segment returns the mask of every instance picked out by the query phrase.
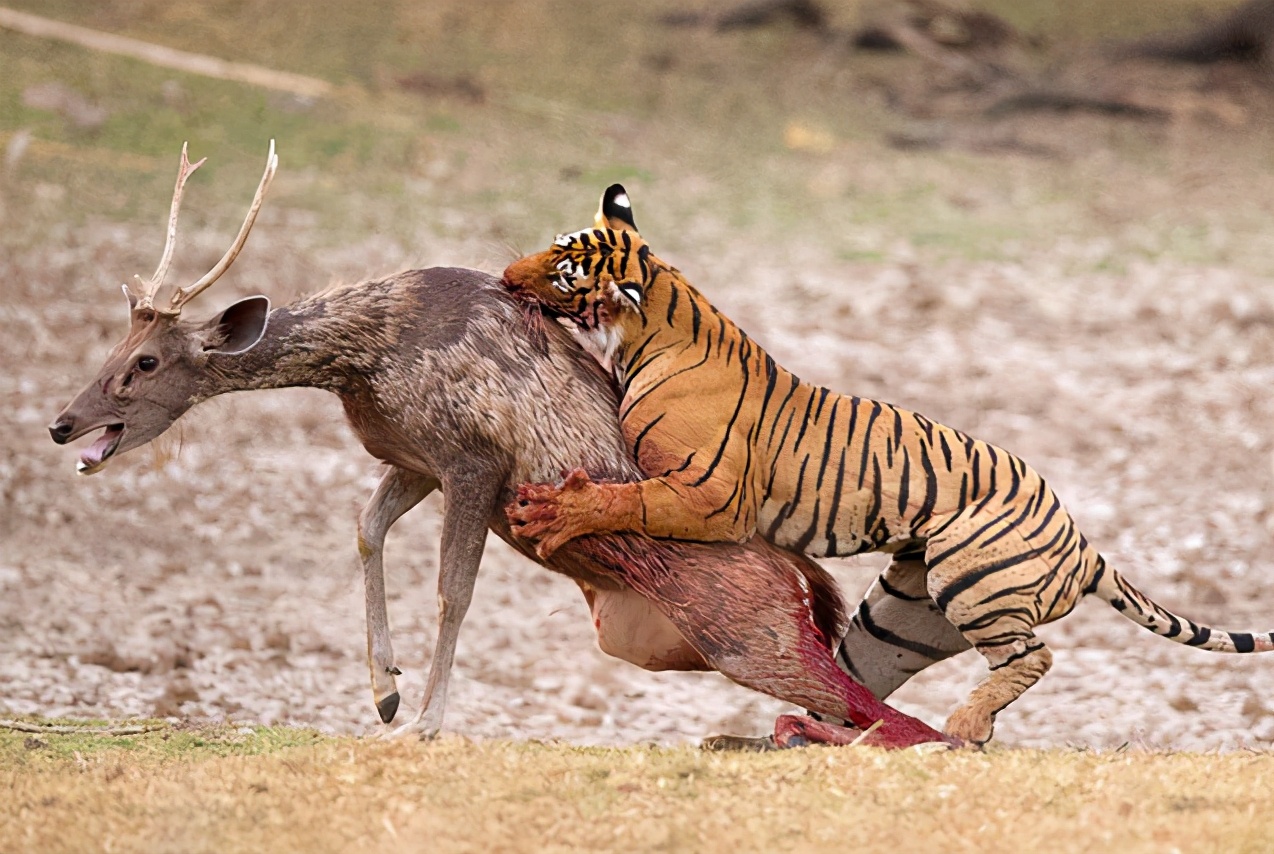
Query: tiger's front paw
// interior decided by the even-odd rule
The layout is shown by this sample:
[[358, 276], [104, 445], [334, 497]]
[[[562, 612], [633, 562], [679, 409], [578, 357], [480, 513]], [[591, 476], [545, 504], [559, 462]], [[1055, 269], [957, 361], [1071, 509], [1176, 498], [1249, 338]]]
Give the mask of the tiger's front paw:
[[543, 484], [524, 484], [519, 487], [515, 501], [506, 508], [506, 515], [515, 536], [535, 542], [537, 555], [543, 560], [549, 559], [554, 552], [568, 541], [590, 531], [581, 523], [589, 514], [591, 492], [596, 489], [585, 470], [575, 469], [567, 474], [561, 485]]

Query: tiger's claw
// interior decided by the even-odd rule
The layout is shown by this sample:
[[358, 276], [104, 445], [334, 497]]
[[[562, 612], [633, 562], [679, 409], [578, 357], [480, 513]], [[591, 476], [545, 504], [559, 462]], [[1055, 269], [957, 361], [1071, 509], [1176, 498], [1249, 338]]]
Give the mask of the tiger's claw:
[[520, 485], [515, 500], [506, 509], [506, 517], [515, 536], [536, 543], [536, 555], [545, 561], [560, 547], [582, 533], [571, 522], [572, 509], [583, 491], [592, 484], [587, 472], [578, 468], [565, 473], [561, 485], [541, 483]]
[[587, 472], [581, 468], [577, 468], [565, 473], [562, 486], [557, 488], [558, 492], [576, 491], [581, 490], [591, 484], [591, 480]]

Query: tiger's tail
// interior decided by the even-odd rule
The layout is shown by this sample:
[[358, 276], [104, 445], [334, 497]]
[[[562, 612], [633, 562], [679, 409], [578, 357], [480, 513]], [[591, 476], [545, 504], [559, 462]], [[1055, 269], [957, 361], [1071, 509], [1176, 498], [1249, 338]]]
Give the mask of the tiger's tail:
[[1262, 652], [1274, 650], [1274, 633], [1230, 632], [1197, 624], [1162, 607], [1132, 585], [1117, 572], [1103, 563], [1101, 573], [1092, 589], [1093, 593], [1104, 600], [1130, 620], [1161, 636], [1179, 643], [1214, 652], [1237, 653]]

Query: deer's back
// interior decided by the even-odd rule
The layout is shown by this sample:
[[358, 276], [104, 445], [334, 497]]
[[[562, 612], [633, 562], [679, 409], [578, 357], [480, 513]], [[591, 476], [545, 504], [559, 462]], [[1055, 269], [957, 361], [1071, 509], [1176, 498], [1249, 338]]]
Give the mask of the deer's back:
[[343, 398], [353, 427], [371, 454], [399, 466], [432, 474], [446, 482], [449, 473], [490, 466], [505, 472], [507, 488], [529, 481], [556, 480], [564, 470], [582, 465], [597, 477], [629, 480], [639, 475], [628, 455], [618, 425], [616, 391], [611, 380], [559, 325], [526, 312], [511, 300], [495, 278], [476, 271], [451, 267], [409, 271], [329, 292], [332, 309], [359, 313], [370, 367]]

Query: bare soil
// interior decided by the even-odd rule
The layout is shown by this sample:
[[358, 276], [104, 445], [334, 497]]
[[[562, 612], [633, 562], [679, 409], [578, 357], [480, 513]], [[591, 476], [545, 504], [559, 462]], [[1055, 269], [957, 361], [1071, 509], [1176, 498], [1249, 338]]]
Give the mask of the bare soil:
[[[365, 681], [361, 580], [353, 554], [354, 516], [377, 477], [377, 465], [349, 439], [335, 400], [313, 391], [257, 393], [211, 402], [190, 414], [161, 464], [141, 450], [88, 479], [73, 474], [75, 452], [51, 444], [43, 426], [94, 370], [125, 319], [107, 278], [138, 265], [125, 245], [143, 235], [104, 227], [79, 232], [73, 244], [11, 255], [0, 272], [16, 293], [3, 306], [0, 385], [8, 440], [0, 451], [3, 553], [0, 563], [0, 709], [9, 714], [110, 717], [135, 715], [306, 724], [338, 732], [373, 733], [379, 728]], [[688, 258], [684, 268], [791, 367], [812, 379], [908, 405], [1015, 450], [1042, 470], [1111, 561], [1162, 602], [1217, 626], [1262, 628], [1274, 621], [1269, 570], [1272, 403], [1264, 392], [1274, 374], [1274, 300], [1267, 280], [1231, 271], [1141, 262], [1121, 273], [1073, 272], [1065, 250], [1026, 262], [832, 264], [797, 244], [761, 262], [739, 245], [715, 264]], [[762, 732], [782, 706], [711, 675], [649, 674], [600, 654], [575, 586], [521, 560], [492, 537], [461, 645], [447, 729], [472, 735], [562, 739], [585, 744], [688, 742], [713, 731]], [[1264, 746], [1273, 736], [1274, 657], [1230, 657], [1198, 652], [1152, 636], [1091, 601], [1041, 634], [1058, 650], [1054, 671], [1002, 716], [997, 738], [1008, 745], [1144, 745], [1196, 749]], [[423, 683], [432, 641], [440, 499], [431, 499], [394, 529], [387, 553], [391, 611], [408, 715]], [[980, 675], [982, 662], [970, 653], [916, 677], [895, 697], [901, 707], [939, 724]], [[235, 288], [265, 272], [273, 289], [303, 288], [294, 270], [304, 266], [285, 248], [251, 267]], [[851, 596], [861, 594], [881, 560], [828, 563]], [[353, 277], [364, 253], [354, 250], [307, 261]], [[216, 253], [218, 234], [194, 234], [194, 255]]]

